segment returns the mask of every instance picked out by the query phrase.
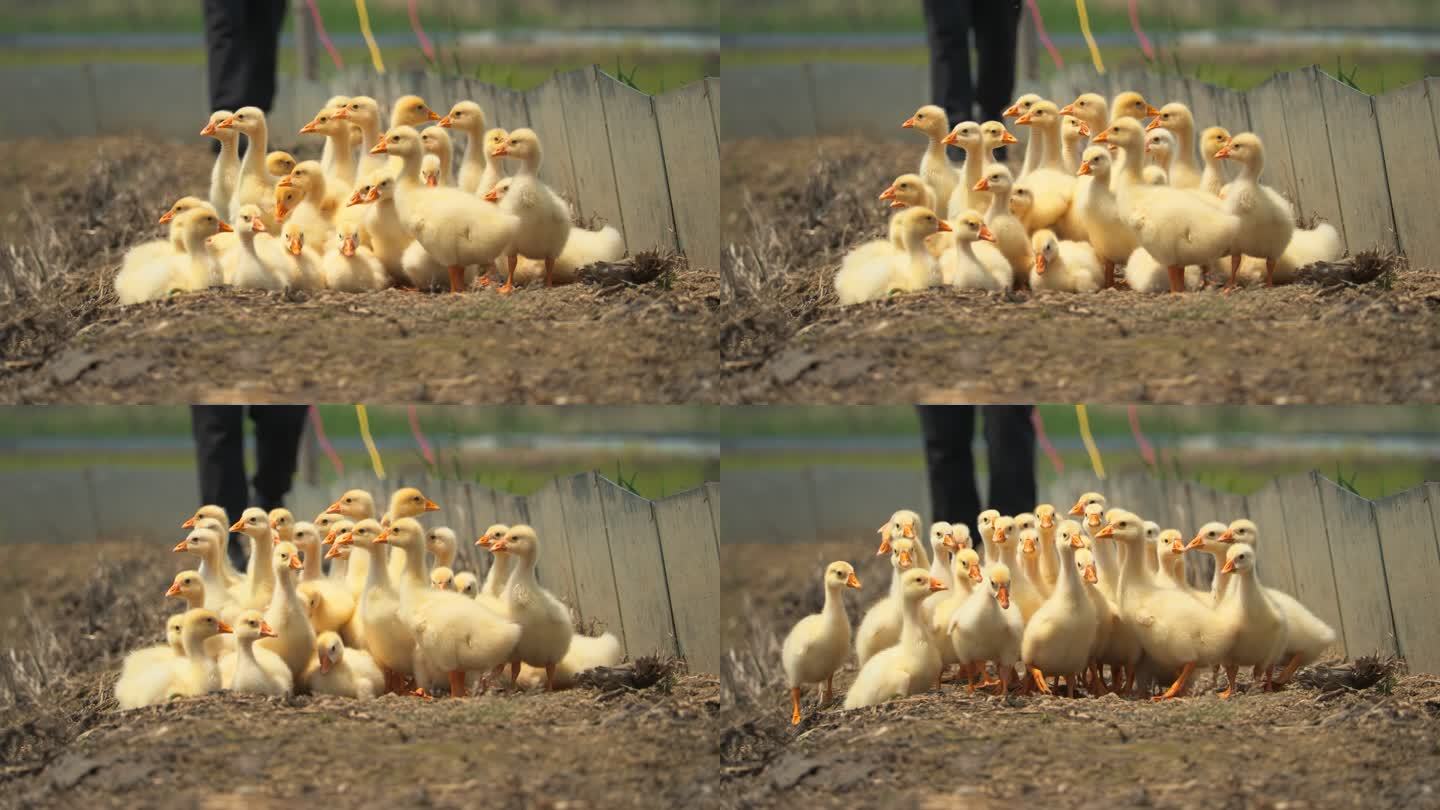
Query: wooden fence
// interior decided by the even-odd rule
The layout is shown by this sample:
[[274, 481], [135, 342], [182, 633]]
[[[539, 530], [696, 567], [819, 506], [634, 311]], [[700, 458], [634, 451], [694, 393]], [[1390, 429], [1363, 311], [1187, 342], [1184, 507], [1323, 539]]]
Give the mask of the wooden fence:
[[[1021, 82], [1015, 94], [1034, 92], [1064, 104], [1086, 91], [1100, 92], [1108, 99], [1122, 90], [1135, 89], [1157, 106], [1174, 99], [1190, 105], [1199, 128], [1219, 124], [1234, 133], [1253, 130], [1265, 139], [1268, 157], [1263, 180], [1293, 201], [1302, 217], [1318, 216], [1336, 226], [1351, 252], [1372, 248], [1391, 249], [1407, 254], [1416, 266], [1435, 267], [1440, 260], [1440, 220], [1429, 207], [1431, 193], [1440, 183], [1440, 78], [1431, 77], [1372, 98], [1313, 67], [1278, 75], [1243, 93], [1193, 79], [1138, 70], [1113, 70], [1099, 76], [1090, 68], [1073, 68], [1038, 82]], [[722, 114], [722, 137], [812, 137], [817, 135], [850, 134], [912, 142], [919, 156], [917, 136], [900, 128], [900, 123], [929, 99], [925, 67], [815, 64], [726, 70], [732, 101]]]
[[[458, 535], [458, 555], [454, 568], [485, 576], [492, 558], [473, 543], [493, 523], [529, 523], [541, 538], [537, 572], [543, 584], [565, 600], [583, 622], [597, 621], [620, 639], [628, 656], [659, 653], [685, 656], [693, 671], [716, 673], [719, 659], [718, 484], [714, 483], [652, 502], [638, 496], [593, 472], [552, 480], [530, 495], [518, 496], [473, 483], [419, 476], [399, 476], [381, 483], [371, 474], [352, 474], [321, 487], [297, 483], [286, 503], [299, 520], [311, 520], [347, 488], [367, 488], [380, 504], [399, 486], [417, 486], [442, 509], [422, 519], [427, 526], [450, 526]], [[8, 516], [0, 540], [11, 542], [92, 542], [97, 538], [146, 537], [159, 546], [184, 536], [179, 525], [198, 498], [192, 474], [166, 470], [91, 468], [79, 471], [42, 470], [0, 475], [0, 510]]]
[[[1067, 509], [1083, 491], [1104, 492], [1112, 506], [1123, 506], [1167, 528], [1178, 528], [1188, 541], [1203, 523], [1249, 517], [1259, 526], [1258, 570], [1265, 584], [1293, 594], [1338, 631], [1337, 645], [1348, 658], [1377, 652], [1405, 656], [1413, 672], [1440, 673], [1440, 623], [1435, 620], [1435, 599], [1440, 596], [1440, 483], [1432, 482], [1377, 501], [1366, 500], [1315, 473], [1275, 479], [1248, 495], [1220, 492], [1201, 484], [1127, 473], [1101, 482], [1092, 475], [1068, 474], [1040, 487], [1040, 500]], [[916, 508], [928, 521], [930, 514], [924, 476], [920, 471], [830, 469], [724, 474], [728, 508], [722, 515], [722, 543], [854, 540], [858, 555], [874, 545], [876, 528], [895, 508]], [[1209, 581], [1210, 555], [1193, 552], [1186, 556], [1197, 579]]]
[[[482, 105], [489, 126], [534, 128], [546, 145], [541, 177], [570, 201], [581, 218], [598, 217], [622, 232], [629, 252], [658, 248], [683, 251], [694, 266], [714, 270], [719, 258], [719, 78], [711, 78], [651, 97], [592, 67], [556, 75], [531, 90], [520, 92], [478, 81], [419, 72], [352, 72], [323, 82], [283, 77], [269, 117], [272, 143], [286, 145], [303, 142], [298, 132], [333, 94], [374, 96], [387, 113], [394, 98], [416, 92], [442, 114], [458, 100], [471, 99]], [[203, 72], [195, 68], [137, 64], [23, 67], [0, 70], [0, 104], [16, 113], [0, 118], [0, 138], [138, 133], [203, 142], [197, 134], [209, 112]]]

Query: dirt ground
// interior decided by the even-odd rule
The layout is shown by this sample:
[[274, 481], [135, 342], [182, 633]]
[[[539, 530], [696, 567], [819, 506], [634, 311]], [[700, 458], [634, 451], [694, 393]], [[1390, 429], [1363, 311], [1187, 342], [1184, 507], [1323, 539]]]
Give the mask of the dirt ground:
[[721, 788], [737, 807], [785, 806], [832, 807], [897, 806], [932, 808], [1072, 807], [1239, 808], [1440, 807], [1440, 677], [1398, 675], [1387, 668], [1341, 665], [1301, 670], [1294, 685], [1278, 693], [1245, 692], [1222, 702], [1204, 673], [1197, 697], [1158, 704], [1134, 698], [972, 697], [956, 685], [877, 707], [846, 711], [838, 705], [855, 674], [853, 662], [836, 677], [837, 703], [817, 711], [818, 692], [805, 694], [803, 723], [793, 728], [779, 655], [784, 636], [797, 619], [822, 607], [818, 573], [836, 558], [854, 562], [864, 590], [846, 596], [853, 626], [888, 586], [889, 562], [866, 551], [870, 538], [815, 545], [735, 544], [722, 547], [723, 639], [721, 734]]
[[832, 278], [849, 246], [882, 235], [888, 213], [877, 194], [899, 173], [910, 171], [920, 148], [839, 136], [791, 141], [737, 140], [722, 145], [722, 199], [726, 248], [722, 257], [727, 319], [721, 339], [726, 401], [836, 403], [1054, 401], [1229, 403], [1407, 403], [1440, 401], [1440, 327], [1440, 272], [1394, 260], [1389, 271], [1367, 284], [1342, 281], [1333, 274], [1313, 274], [1309, 282], [1224, 296], [1214, 289], [1175, 297], [1109, 289], [1097, 294], [1000, 294], [939, 288], [846, 308], [836, 303]]
[[156, 565], [153, 541], [73, 546], [0, 546], [0, 752], [0, 807], [94, 807], [281, 808], [304, 802], [339, 802], [347, 807], [499, 807], [503, 808], [700, 807], [714, 804], [717, 759], [713, 716], [719, 705], [717, 679], [671, 671], [647, 688], [593, 686], [558, 692], [492, 693], [459, 700], [386, 696], [370, 703], [318, 695], [271, 699], [222, 693], [121, 713], [110, 694], [122, 652], [151, 641], [176, 602], [160, 598], [177, 565]]
[[[717, 273], [687, 269], [681, 258], [643, 254], [634, 263], [596, 269], [589, 281], [550, 290], [526, 288], [507, 298], [486, 290], [460, 296], [393, 291], [359, 294], [220, 290], [127, 307], [117, 306], [111, 283], [126, 247], [164, 235], [154, 221], [179, 195], [206, 193], [211, 156], [204, 146], [104, 136], [53, 143], [32, 140], [9, 142], [0, 180], [11, 191], [0, 202], [0, 319], [0, 403], [62, 402], [291, 401], [321, 398], [479, 403], [677, 403], [716, 398], [717, 325], [712, 314], [719, 300]], [[293, 149], [304, 160], [315, 147]]]

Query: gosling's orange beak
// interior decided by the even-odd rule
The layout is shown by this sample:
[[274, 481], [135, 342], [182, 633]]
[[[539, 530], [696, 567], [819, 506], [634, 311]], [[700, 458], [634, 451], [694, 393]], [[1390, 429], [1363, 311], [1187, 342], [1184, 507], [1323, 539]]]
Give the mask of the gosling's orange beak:
[[848, 576], [846, 583], [848, 587], [856, 589], [861, 589], [861, 582], [852, 571]]
[[233, 232], [234, 228], [224, 221], [220, 221], [217, 228], [218, 232]]
[[335, 544], [328, 549], [325, 555], [325, 559], [332, 559], [342, 556], [341, 548], [341, 544]]
[[289, 561], [289, 568], [296, 570], [300, 570], [304, 567], [298, 556], [292, 556]]
[[1027, 537], [1022, 541], [1022, 551], [1026, 554], [1032, 554], [1036, 552], [1036, 546], [1034, 540]]
[[193, 516], [183, 522], [181, 528], [193, 528], [197, 521], [197, 517]]
[[1160, 125], [1160, 119], [1156, 117], [1150, 120], [1145, 127], [1144, 131], [1148, 132], [1159, 127]]
[[1084, 547], [1084, 543], [1080, 536], [1077, 534], [1070, 537], [1070, 544], [1072, 548], [1079, 549]]
[[929, 589], [931, 593], [947, 590], [947, 587], [937, 578], [931, 576]]
[[292, 176], [286, 175], [277, 182], [277, 188], [287, 188], [293, 186], [293, 181]]
[[255, 232], [267, 232], [267, 228], [262, 220], [257, 218], [257, 219], [252, 220], [252, 230]]
[[327, 514], [342, 514], [342, 502], [338, 500], [328, 507], [326, 511]]
[[322, 545], [332, 545], [336, 537], [336, 533], [333, 529], [327, 533], [326, 537], [322, 541]]
[[1146, 105], [1146, 114], [1150, 116], [1160, 116], [1160, 110], [1147, 103]]
[[508, 552], [508, 544], [504, 538], [497, 538], [492, 543], [490, 547], [492, 552], [497, 553]]
[[334, 118], [343, 120], [350, 119], [351, 115], [348, 107], [342, 107], [331, 116]]
[[990, 185], [987, 178], [982, 177], [971, 189], [975, 191], [987, 191], [990, 187]]
[[424, 511], [428, 512], [433, 511], [437, 511], [441, 508], [437, 504], [427, 498], [424, 508]]
[[167, 590], [165, 596], [168, 597], [177, 596], [182, 592], [178, 583], [173, 583]]
[[368, 203], [377, 201], [379, 197], [378, 189], [372, 188], [367, 194], [365, 201]]
[[992, 542], [998, 542], [1003, 543], [1007, 541], [1007, 531], [1003, 528], [997, 527], [994, 531], [992, 537]]
[[233, 628], [222, 620], [218, 624], [217, 633], [233, 633]]
[[1018, 104], [1012, 104], [1003, 111], [1002, 118], [1011, 118], [1019, 115], [1019, 108]]
[[365, 201], [362, 195], [362, 191], [357, 191], [353, 193], [351, 197], [347, 203], [347, 207], [364, 203]]
[[318, 654], [318, 662], [321, 673], [328, 673], [334, 664], [326, 653], [322, 652]]
[[1229, 543], [1234, 542], [1234, 534], [1228, 527], [1221, 535], [1219, 539], [1222, 542]]
[[916, 537], [914, 524], [906, 523], [902, 529], [902, 536], [908, 539], [913, 539]]
[[1074, 506], [1070, 509], [1069, 514], [1072, 515], [1080, 515], [1084, 514], [1084, 504], [1083, 499], [1077, 501]]
[[236, 521], [229, 529], [230, 532], [239, 532], [243, 530], [244, 523], [243, 519]]
[[1203, 549], [1204, 545], [1203, 535], [1198, 534], [1185, 546], [1186, 550], [1196, 550]]
[[275, 216], [278, 221], [283, 222], [290, 211], [283, 203], [277, 202], [275, 209]]
[[347, 235], [342, 238], [340, 249], [341, 254], [346, 257], [354, 257], [356, 250], [354, 238], [349, 235]]
[[382, 136], [382, 139], [374, 145], [370, 151], [370, 154], [381, 154], [388, 153], [387, 143]]
[[1033, 109], [1032, 111], [1028, 111], [1017, 119], [1015, 123], [1018, 125], [1028, 125], [1032, 122], [1033, 116]]
[[1037, 252], [1035, 255], [1035, 268], [1037, 273], [1042, 274], [1046, 273], [1046, 260], [1044, 254]]
[[263, 639], [267, 637], [274, 638], [279, 636], [268, 623], [262, 620], [260, 627], [260, 635]]
[[902, 124], [902, 128], [913, 128], [916, 126], [916, 122], [914, 118], [910, 117], [905, 120]]
[[896, 190], [893, 184], [882, 191], [879, 196], [878, 200], [894, 200], [896, 196]]
[[1094, 535], [1098, 538], [1104, 538], [1113, 537], [1114, 533], [1114, 524], [1106, 524]]
[[483, 195], [483, 199], [493, 202], [499, 200], [499, 192], [498, 187], [492, 187]]
[[1110, 130], [1106, 129], [1095, 136], [1093, 140], [1094, 143], [1108, 143]]
[[234, 126], [235, 122], [234, 116], [230, 116], [220, 122], [217, 127], [222, 129], [231, 128]]
[[1151, 145], [1148, 141], [1144, 146], [1143, 150], [1145, 154], [1149, 154], [1152, 152]]
[[880, 546], [875, 556], [881, 556], [891, 552], [891, 542], [888, 533], [883, 536]]
[[353, 532], [346, 532], [346, 533], [338, 537], [336, 541], [336, 545], [351, 545], [354, 543]]
[[[944, 232], [949, 232], [954, 230], [944, 219], [939, 219], [937, 226], [937, 231]], [[910, 534], [905, 535], [910, 537]]]
[[491, 156], [496, 157], [504, 157], [509, 155], [507, 144], [500, 144], [491, 152]]
[[430, 175], [425, 178], [426, 185], [429, 187], [438, 187], [438, 175]]
[[1083, 578], [1087, 582], [1093, 584], [1099, 581], [1095, 566], [1093, 563], [1085, 566]]
[[948, 533], [942, 536], [942, 545], [947, 548], [953, 550], [958, 550], [959, 546], [957, 541], [952, 533]]
[[208, 122], [200, 132], [200, 135], [205, 136], [211, 136], [217, 131], [214, 122]]
[[386, 528], [377, 536], [374, 542], [377, 543], [388, 543], [391, 535], [390, 529]]
[[427, 120], [433, 121], [437, 121], [441, 120], [441, 116], [440, 116], [434, 111], [427, 108], [426, 112], [427, 114]]
[[1221, 569], [1222, 573], [1232, 573], [1236, 568], [1233, 558], [1225, 562]]
[[185, 552], [187, 545], [187, 540], [182, 540], [171, 550], [174, 552]]
[[980, 567], [978, 562], [971, 562], [969, 565], [968, 574], [970, 579], [974, 582], [978, 582], [982, 581], [982, 576]]
[[1177, 539], [1172, 542], [1171, 549], [1173, 554], [1182, 554], [1185, 550], [1185, 545], [1179, 540]]
[[1010, 602], [1008, 586], [1003, 585], [999, 587], [997, 594], [997, 601], [1002, 609], [1008, 609]]
[[1081, 135], [1085, 137], [1089, 137], [1091, 133], [1090, 127], [1085, 122], [1081, 121], [1079, 124], [1079, 131]]
[[302, 253], [302, 243], [300, 237], [293, 237], [288, 240], [290, 254], [298, 256]]
[[450, 117], [448, 114], [445, 116], [440, 118], [437, 124], [437, 126], [444, 128], [449, 128], [453, 125]]
[[492, 541], [489, 535], [487, 534], [481, 536], [475, 541], [475, 545], [489, 548]]
[[1053, 515], [1042, 515], [1039, 521], [1039, 525], [1043, 528], [1052, 528], [1055, 526]]
[[941, 143], [946, 145], [957, 146], [959, 142], [958, 137], [954, 131], [952, 131], [942, 138]]
[[1230, 144], [1227, 144], [1215, 153], [1214, 157], [1218, 159], [1225, 159], [1230, 157], [1232, 153]]
[[173, 208], [163, 213], [157, 224], [167, 224], [174, 218], [175, 212]]
[[979, 238], [984, 241], [991, 242], [995, 242], [996, 238], [993, 232], [986, 225], [982, 224], [979, 233]]
[[313, 120], [304, 126], [299, 130], [299, 134], [308, 134], [316, 132], [318, 128], [317, 123]]
[[1007, 131], [1002, 132], [1002, 144], [1006, 144], [1006, 145], [1018, 143], [1018, 139], [1007, 130]]
[[904, 549], [899, 552], [898, 558], [899, 562], [902, 567], [909, 567], [912, 563], [912, 559], [910, 553]]
[[1060, 114], [1065, 115], [1074, 115], [1074, 106], [1073, 102], [1063, 106], [1060, 110]]
[[1082, 162], [1077, 172], [1077, 176], [1091, 175], [1092, 171], [1091, 164], [1088, 162]]

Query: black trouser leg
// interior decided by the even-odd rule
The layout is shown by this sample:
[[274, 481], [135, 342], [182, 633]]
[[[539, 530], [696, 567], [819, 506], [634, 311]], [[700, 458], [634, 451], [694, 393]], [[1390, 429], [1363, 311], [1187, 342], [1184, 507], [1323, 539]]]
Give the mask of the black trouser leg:
[[978, 56], [975, 96], [980, 108], [980, 120], [999, 120], [1004, 109], [1010, 104], [1015, 85], [1018, 27], [1021, 12], [1019, 0], [993, 0], [974, 4], [972, 19]]
[[[931, 96], [934, 102], [945, 109], [951, 127], [962, 121], [969, 120], [973, 113], [974, 92], [971, 79], [969, 40], [972, 5], [984, 5], [966, 0], [924, 0], [923, 5], [927, 42], [930, 53]], [[952, 146], [948, 151], [952, 159], [958, 159], [962, 152]]]
[[[202, 503], [214, 503], [223, 507], [232, 521], [238, 519], [249, 502], [244, 462], [243, 406], [213, 406], [191, 405], [192, 429], [196, 450], [196, 463], [199, 476]], [[239, 570], [244, 570], [249, 544], [232, 539], [228, 546], [231, 560]]]
[[989, 472], [988, 506], [1005, 515], [1013, 515], [1033, 510], [1036, 504], [1035, 460], [1035, 432], [1031, 417], [1032, 405], [996, 405], [982, 407]]
[[211, 109], [235, 110], [243, 106], [256, 106], [269, 112], [275, 96], [279, 33], [285, 20], [285, 0], [203, 0], [208, 85]]
[[308, 409], [307, 405], [280, 405], [270, 406], [252, 405], [249, 409], [255, 432], [257, 460], [256, 472], [252, 482], [258, 506], [267, 510], [284, 506], [284, 497], [290, 491], [297, 466], [298, 450], [304, 427]]
[[[973, 529], [979, 511], [979, 502], [972, 449], [974, 429], [974, 406], [918, 406], [924, 442], [926, 464], [934, 519], [964, 523]], [[974, 537], [976, 548], [980, 547], [980, 539], [975, 532]]]

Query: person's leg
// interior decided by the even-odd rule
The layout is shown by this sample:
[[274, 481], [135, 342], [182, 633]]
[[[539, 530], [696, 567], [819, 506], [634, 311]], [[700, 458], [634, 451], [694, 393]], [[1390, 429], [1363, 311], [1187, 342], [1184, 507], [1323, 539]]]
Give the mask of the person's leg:
[[1004, 514], [1011, 515], [1032, 510], [1036, 504], [1035, 457], [1036, 438], [1031, 416], [1032, 405], [996, 405], [982, 406], [989, 474], [988, 505]]
[[[974, 406], [916, 406], [921, 422], [927, 471], [934, 519], [964, 523], [974, 529], [979, 506], [972, 447], [974, 428]], [[980, 542], [977, 534], [973, 536], [978, 549]]]
[[1012, 101], [1015, 86], [1018, 28], [1021, 11], [1019, 0], [995, 0], [976, 4], [972, 14], [977, 54], [977, 72], [974, 92], [980, 108], [981, 120], [999, 120], [1003, 111]]
[[[213, 406], [191, 405], [192, 433], [195, 442], [197, 471], [199, 475], [202, 503], [214, 503], [223, 507], [232, 521], [238, 519], [249, 502], [244, 465], [243, 406]], [[244, 570], [249, 544], [235, 541], [233, 537], [228, 547], [231, 560], [238, 570]]]
[[226, 109], [232, 111], [249, 103], [248, 83], [251, 47], [249, 40], [249, 0], [203, 0], [202, 8], [204, 24], [208, 89], [211, 110]]
[[[969, 36], [971, 25], [972, 6], [985, 6], [986, 1], [974, 2], [970, 0], [924, 0], [923, 7], [927, 41], [930, 54], [931, 97], [934, 103], [945, 108], [951, 127], [962, 121], [969, 120], [973, 114], [974, 91], [971, 79]], [[949, 151], [952, 160], [959, 160], [964, 153], [953, 147]]]
[[307, 405], [279, 405], [271, 406], [253, 405], [249, 407], [251, 419], [255, 426], [256, 457], [257, 461], [255, 475], [252, 481], [258, 505], [268, 510], [284, 506], [284, 496], [290, 491], [297, 466], [298, 452], [308, 410]]
[[251, 46], [251, 57], [248, 81], [250, 99], [248, 103], [270, 112], [276, 91], [276, 77], [278, 66], [279, 37], [286, 15], [286, 0], [248, 0], [248, 35]]

